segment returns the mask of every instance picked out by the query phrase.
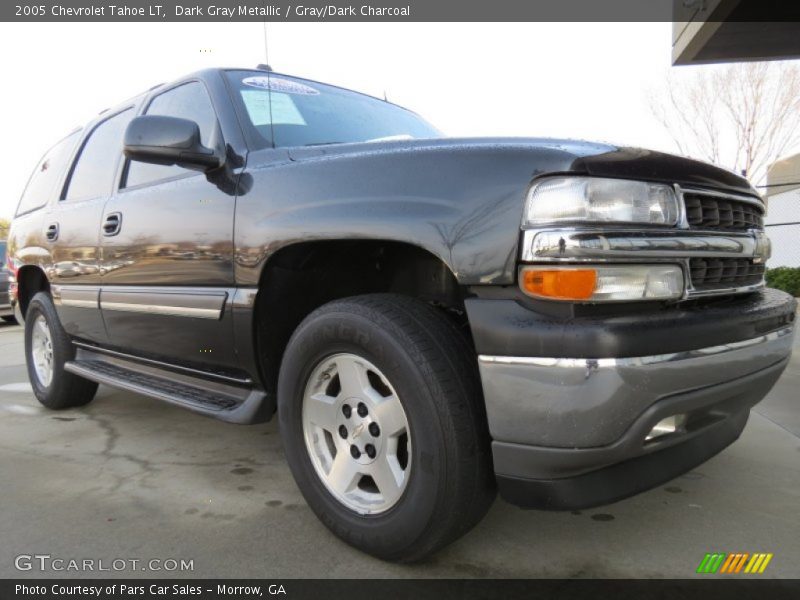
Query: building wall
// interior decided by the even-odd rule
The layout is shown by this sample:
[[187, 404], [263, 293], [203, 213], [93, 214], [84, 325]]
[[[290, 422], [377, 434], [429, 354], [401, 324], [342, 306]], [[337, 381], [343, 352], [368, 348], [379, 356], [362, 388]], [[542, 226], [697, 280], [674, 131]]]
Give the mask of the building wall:
[[765, 222], [766, 231], [772, 242], [772, 256], [767, 263], [769, 268], [781, 266], [800, 267], [800, 189], [795, 189], [788, 192], [781, 193], [770, 197], [767, 217]]
[[782, 266], [800, 267], [800, 154], [775, 162], [768, 171], [767, 204], [768, 208], [765, 221], [766, 231], [772, 242], [772, 257], [766, 264], [771, 268]]

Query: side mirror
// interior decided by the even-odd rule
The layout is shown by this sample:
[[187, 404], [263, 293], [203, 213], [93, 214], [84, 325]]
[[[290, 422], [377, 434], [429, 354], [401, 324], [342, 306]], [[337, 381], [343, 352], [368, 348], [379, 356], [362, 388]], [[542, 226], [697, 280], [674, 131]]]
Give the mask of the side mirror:
[[[130, 160], [163, 165], [176, 165], [197, 171], [208, 172], [223, 167], [225, 160], [225, 153], [215, 143], [213, 148], [204, 147], [201, 141], [199, 126], [194, 121], [176, 117], [153, 115], [136, 116], [127, 127], [124, 138], [124, 153]], [[216, 140], [221, 137], [217, 129], [213, 136]]]

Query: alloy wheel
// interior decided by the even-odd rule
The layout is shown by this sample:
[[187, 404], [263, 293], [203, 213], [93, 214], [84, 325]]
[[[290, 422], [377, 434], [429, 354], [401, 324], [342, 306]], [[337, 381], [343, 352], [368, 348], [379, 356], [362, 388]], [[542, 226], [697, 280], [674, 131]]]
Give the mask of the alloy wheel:
[[376, 514], [388, 510], [398, 502], [408, 482], [411, 468], [411, 441], [408, 420], [399, 397], [384, 374], [371, 362], [354, 354], [342, 353], [327, 357], [314, 368], [305, 388], [302, 411], [302, 423], [307, 451], [317, 474], [330, 493], [346, 507], [360, 514]]
[[31, 350], [34, 368], [39, 383], [44, 387], [49, 387], [53, 376], [53, 360], [54, 362], [52, 337], [50, 329], [43, 315], [38, 315], [35, 320], [33, 325], [31, 339]]

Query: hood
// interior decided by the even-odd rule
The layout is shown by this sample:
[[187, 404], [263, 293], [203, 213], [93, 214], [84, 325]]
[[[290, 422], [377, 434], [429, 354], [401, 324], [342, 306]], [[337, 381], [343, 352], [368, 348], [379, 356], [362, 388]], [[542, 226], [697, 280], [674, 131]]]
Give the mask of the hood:
[[758, 192], [751, 186], [747, 179], [727, 170], [708, 163], [670, 154], [645, 149], [628, 147], [619, 147], [612, 151], [577, 158], [573, 165], [573, 170], [582, 171], [592, 176], [631, 178], [709, 188], [724, 189], [729, 191], [758, 196]]
[[[496, 151], [502, 155], [503, 151], [523, 152], [527, 150], [531, 152], [531, 170], [534, 177], [556, 172], [568, 172], [602, 177], [627, 178], [716, 189], [757, 196], [757, 192], [746, 179], [728, 170], [703, 162], [680, 156], [634, 147], [624, 147], [587, 141], [549, 138], [442, 138], [434, 139], [387, 140], [371, 142], [326, 145], [289, 149], [289, 156], [294, 161], [312, 160], [316, 158], [352, 157], [358, 155], [425, 152], [429, 153], [450, 152], [460, 153]], [[540, 169], [536, 157], [546, 158], [547, 169]]]

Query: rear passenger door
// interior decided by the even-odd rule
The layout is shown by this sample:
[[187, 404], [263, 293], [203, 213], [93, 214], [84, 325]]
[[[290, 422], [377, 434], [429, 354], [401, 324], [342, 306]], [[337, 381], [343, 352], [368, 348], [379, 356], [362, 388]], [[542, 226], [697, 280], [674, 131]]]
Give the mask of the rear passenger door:
[[[233, 231], [235, 196], [208, 181], [204, 174], [179, 167], [126, 161], [120, 187], [105, 206], [102, 237], [103, 267], [101, 305], [111, 344], [129, 353], [185, 364], [236, 365], [230, 304], [234, 290], [233, 253]], [[159, 93], [151, 99], [143, 114], [174, 116], [192, 120], [198, 124], [203, 144], [208, 145], [217, 122], [217, 116], [204, 82], [196, 80], [181, 83]]]
[[122, 154], [122, 142], [124, 131], [135, 112], [131, 107], [105, 117], [89, 129], [71, 166], [58, 203], [44, 217], [43, 225], [45, 242], [50, 245], [51, 261], [47, 269], [55, 303], [61, 322], [68, 333], [77, 338], [103, 342], [107, 341], [106, 332], [98, 304], [101, 273], [101, 257], [99, 253], [99, 241], [103, 208], [111, 193]]

